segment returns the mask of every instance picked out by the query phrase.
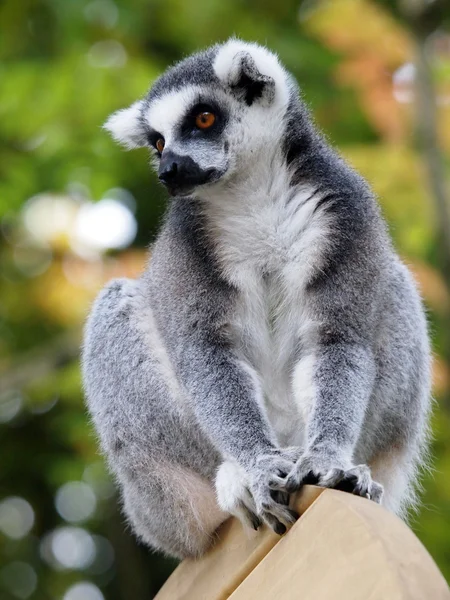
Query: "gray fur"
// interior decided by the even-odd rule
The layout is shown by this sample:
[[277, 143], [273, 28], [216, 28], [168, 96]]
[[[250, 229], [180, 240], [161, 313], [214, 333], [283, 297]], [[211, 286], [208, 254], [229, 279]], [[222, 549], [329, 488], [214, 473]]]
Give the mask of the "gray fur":
[[[258, 46], [233, 40], [182, 61], [161, 77], [145, 99], [111, 117], [106, 126], [121, 143], [132, 147], [164, 135], [167, 151], [195, 163], [203, 182], [172, 199], [145, 273], [139, 280], [114, 280], [99, 294], [87, 323], [83, 356], [83, 374], [88, 406], [113, 473], [122, 491], [125, 512], [139, 537], [153, 547], [179, 557], [199, 555], [212, 543], [217, 526], [231, 513], [256, 528], [263, 520], [280, 534], [295, 518], [287, 495], [309, 480], [369, 497], [403, 517], [415, 500], [416, 482], [426, 449], [430, 391], [430, 350], [423, 308], [412, 277], [393, 249], [377, 204], [366, 182], [335, 153], [316, 130], [292, 80], [270, 52]], [[182, 129], [184, 110], [191, 110], [194, 101], [217, 106], [223, 116], [219, 130], [209, 137]], [[220, 174], [204, 184], [207, 165], [220, 166]], [[180, 107], [175, 123], [164, 112], [165, 106]]]

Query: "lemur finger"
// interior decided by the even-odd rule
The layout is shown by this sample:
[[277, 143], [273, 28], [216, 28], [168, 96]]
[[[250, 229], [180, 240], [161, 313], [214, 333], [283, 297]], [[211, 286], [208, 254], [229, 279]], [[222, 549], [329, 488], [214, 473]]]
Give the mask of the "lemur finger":
[[241, 503], [249, 516], [249, 520], [251, 525], [254, 529], [258, 529], [262, 523], [261, 519], [257, 516], [257, 508], [254, 499], [247, 487], [245, 488], [245, 492], [241, 500]]
[[290, 505], [289, 504], [290, 497], [288, 493], [284, 491], [274, 490], [270, 490], [270, 494], [272, 498], [276, 503], [286, 506]]
[[371, 499], [377, 503], [381, 503], [383, 492], [383, 486], [372, 480], [370, 469], [367, 465], [360, 465], [349, 471], [358, 475], [358, 482], [353, 493], [357, 493], [362, 496]]
[[279, 521], [288, 526], [292, 525], [299, 517], [298, 513], [290, 508], [279, 505], [275, 505], [270, 512], [266, 511], [267, 514], [271, 514], [273, 516]]
[[239, 512], [243, 520], [251, 527], [256, 530], [263, 524], [261, 518], [248, 508], [244, 502], [239, 502]]
[[319, 483], [319, 476], [309, 469], [308, 471], [304, 472], [294, 473], [290, 475], [287, 480], [285, 485], [285, 489], [288, 493], [292, 493], [300, 489], [303, 485], [307, 485], [309, 484], [313, 485]]
[[286, 531], [287, 530], [286, 526], [282, 523], [274, 516], [270, 513], [264, 513], [263, 516], [264, 520], [267, 524], [275, 533], [279, 535], [283, 535]]
[[352, 494], [357, 495], [371, 499], [371, 491], [370, 489], [371, 485], [371, 481], [360, 480], [355, 485]]
[[380, 505], [382, 500], [384, 489], [382, 485], [376, 482], [372, 481], [369, 492], [372, 500]]
[[272, 476], [269, 480], [268, 485], [271, 490], [276, 490], [283, 491], [285, 490], [286, 482], [286, 478], [283, 478], [279, 476], [273, 475]]
[[338, 486], [338, 489], [343, 489], [343, 491], [349, 491], [356, 495], [359, 495], [363, 497], [370, 497], [369, 489], [372, 480], [371, 479], [370, 469], [365, 465], [359, 465], [345, 472], [342, 484]]
[[[346, 474], [344, 470], [339, 468], [333, 468], [325, 473], [319, 480], [320, 485], [331, 488], [339, 489], [345, 491], [352, 491], [354, 486], [353, 484], [350, 489], [347, 481], [345, 481]], [[356, 484], [356, 477], [355, 482]]]

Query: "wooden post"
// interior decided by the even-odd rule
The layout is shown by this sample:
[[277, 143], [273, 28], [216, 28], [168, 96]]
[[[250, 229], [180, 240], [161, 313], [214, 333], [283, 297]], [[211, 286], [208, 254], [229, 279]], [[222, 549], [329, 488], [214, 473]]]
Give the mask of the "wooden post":
[[235, 519], [228, 520], [217, 532], [218, 539], [213, 548], [201, 559], [184, 561], [175, 571], [157, 595], [157, 600], [298, 600], [450, 600], [450, 591], [443, 577], [426, 550], [409, 528], [398, 518], [373, 502], [347, 493], [310, 486], [305, 486], [297, 498], [295, 507], [301, 516], [295, 525], [281, 538], [265, 527], [257, 532], [245, 528]]

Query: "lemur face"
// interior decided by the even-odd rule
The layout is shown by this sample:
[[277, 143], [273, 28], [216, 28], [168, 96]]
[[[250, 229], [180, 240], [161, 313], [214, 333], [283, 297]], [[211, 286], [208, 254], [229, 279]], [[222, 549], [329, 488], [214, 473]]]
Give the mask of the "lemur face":
[[215, 46], [204, 52], [190, 56], [170, 69], [157, 80], [145, 99], [135, 103], [127, 109], [114, 113], [105, 125], [116, 140], [129, 148], [147, 146], [151, 148], [159, 178], [172, 195], [190, 195], [210, 186], [231, 184], [234, 178], [250, 167], [250, 162], [258, 160], [261, 154], [279, 143], [283, 129], [283, 122], [290, 96], [289, 76], [280, 65], [275, 55], [255, 44], [249, 44], [233, 39], [220, 46]]

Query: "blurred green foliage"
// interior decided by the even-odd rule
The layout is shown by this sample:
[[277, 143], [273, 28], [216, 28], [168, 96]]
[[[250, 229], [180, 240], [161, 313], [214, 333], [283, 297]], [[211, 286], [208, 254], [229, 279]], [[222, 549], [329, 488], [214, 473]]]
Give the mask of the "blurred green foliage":
[[[84, 410], [78, 361], [82, 322], [95, 293], [110, 276], [137, 274], [143, 265], [145, 247], [154, 235], [165, 206], [165, 196], [149, 169], [146, 151], [124, 152], [113, 144], [100, 127], [110, 113], [135, 101], [167, 65], [196, 50], [233, 35], [269, 45], [296, 76], [320, 126], [345, 155], [371, 182], [379, 196], [397, 247], [416, 273], [428, 306], [435, 347], [434, 473], [424, 477], [424, 505], [412, 525], [445, 574], [450, 579], [450, 374], [449, 278], [440, 268], [434, 212], [421, 156], [415, 146], [411, 81], [396, 82], [395, 73], [414, 58], [409, 27], [393, 3], [364, 0], [307, 1], [293, 0], [199, 0], [195, 4], [174, 0], [5, 0], [0, 6], [0, 221], [1, 225], [0, 252], [0, 442], [2, 447], [0, 477], [0, 597], [5, 600], [19, 598], [76, 600], [150, 599], [175, 565], [138, 545], [125, 526], [114, 490], [98, 453], [96, 440]], [[132, 248], [86, 252], [74, 242], [73, 231], [80, 208], [118, 193], [132, 206], [138, 227]], [[448, 11], [441, 12], [430, 40], [439, 105], [439, 134], [449, 171], [450, 127], [450, 37], [445, 28]], [[29, 211], [39, 198], [44, 209], [40, 233], [35, 231], [36, 216]], [[83, 552], [85, 563], [74, 555], [78, 543]], [[98, 588], [72, 586], [89, 581]], [[82, 482], [81, 488], [65, 487], [71, 482]], [[77, 501], [86, 514], [76, 516]]]

